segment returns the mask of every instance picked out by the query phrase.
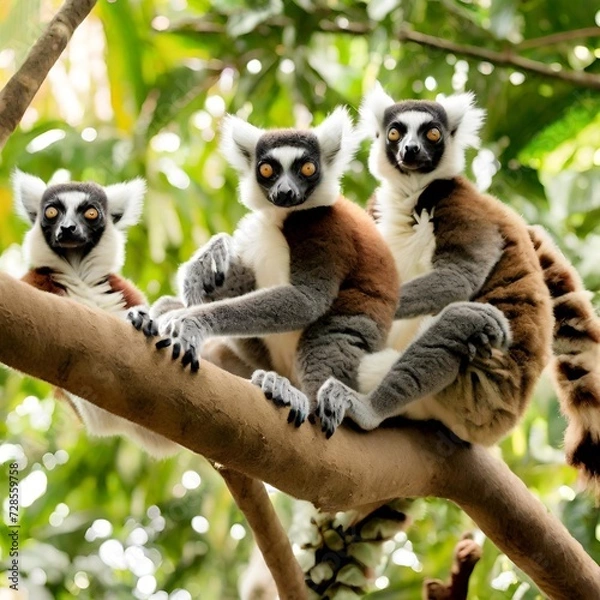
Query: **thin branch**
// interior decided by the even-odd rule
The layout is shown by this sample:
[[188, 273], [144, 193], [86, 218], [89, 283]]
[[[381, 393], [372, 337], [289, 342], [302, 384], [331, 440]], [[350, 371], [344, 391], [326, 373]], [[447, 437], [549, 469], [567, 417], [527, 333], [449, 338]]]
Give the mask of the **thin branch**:
[[[479, 46], [460, 44], [403, 27], [397, 36], [400, 41], [416, 43], [423, 46], [443, 50], [451, 53], [487, 61], [496, 65], [511, 67], [545, 77], [570, 83], [582, 87], [600, 90], [600, 76], [583, 71], [575, 71], [562, 68], [556, 69], [542, 62], [526, 58], [517, 53], [516, 50], [548, 44], [570, 39], [600, 35], [600, 28], [589, 28], [560, 33], [527, 41], [503, 51], [488, 50]], [[368, 22], [362, 23], [356, 22], [340, 23], [334, 20], [323, 19], [319, 23], [319, 30], [326, 33], [361, 35], [372, 34], [376, 25]], [[166, 31], [173, 32], [189, 32], [205, 34], [225, 34], [227, 30], [223, 25], [203, 19], [185, 19], [174, 24]], [[264, 22], [260, 26], [280, 28], [293, 22], [279, 17]]]
[[227, 485], [234, 500], [244, 515], [253, 531], [256, 543], [259, 548], [275, 582], [279, 596], [283, 600], [307, 600], [307, 590], [304, 580], [304, 574], [292, 551], [290, 543], [270, 500], [262, 482], [222, 466], [218, 470]]
[[555, 79], [592, 89], [600, 90], [600, 76], [582, 71], [575, 71], [563, 69], [557, 70], [541, 62], [522, 57], [510, 49], [501, 52], [490, 50], [477, 46], [459, 44], [440, 38], [407, 29], [402, 29], [399, 34], [400, 41], [409, 41], [424, 46], [443, 50], [447, 52], [482, 60], [501, 66], [507, 66], [529, 72], [535, 73], [544, 77]]
[[540, 37], [524, 40], [516, 45], [516, 48], [521, 49], [528, 49], [546, 46], [551, 46], [565, 42], [587, 38], [600, 37], [600, 27], [587, 27], [589, 28], [584, 28], [556, 33]]
[[9, 136], [16, 128], [50, 70], [62, 53], [75, 30], [87, 16], [98, 0], [67, 0], [46, 28], [44, 32], [31, 49], [23, 64], [0, 92], [0, 149], [4, 146]]
[[[366, 434], [344, 426], [328, 441], [317, 427], [307, 424], [296, 430], [287, 423], [286, 414], [267, 401], [257, 387], [204, 361], [196, 375], [185, 371], [129, 325], [104, 312], [96, 311], [73, 301], [36, 290], [0, 272], [0, 362], [64, 388], [113, 413], [140, 424], [230, 468], [269, 483], [292, 496], [308, 500], [327, 510], [341, 510], [398, 497], [438, 496], [457, 502], [501, 550], [528, 574], [544, 593], [556, 600], [587, 600], [600, 597], [600, 568], [565, 528], [505, 465], [480, 446], [467, 447], [439, 426], [423, 424], [394, 428], [382, 428]], [[89, 328], [90, 336], [81, 335]]]

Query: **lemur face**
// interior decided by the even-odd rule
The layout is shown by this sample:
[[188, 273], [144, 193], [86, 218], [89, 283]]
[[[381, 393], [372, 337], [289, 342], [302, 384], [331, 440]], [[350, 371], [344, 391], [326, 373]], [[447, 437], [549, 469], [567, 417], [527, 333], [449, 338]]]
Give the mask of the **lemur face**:
[[54, 185], [47, 188], [42, 197], [40, 208], [40, 226], [48, 246], [57, 254], [64, 255], [70, 252], [76, 252], [84, 255], [97, 245], [105, 230], [107, 221], [107, 198], [103, 189], [98, 185], [91, 183], [72, 183], [70, 184]]
[[309, 130], [262, 130], [237, 117], [227, 116], [222, 126], [221, 149], [224, 155], [240, 174], [240, 201], [252, 210], [290, 211], [334, 204], [340, 194], [339, 181], [343, 172], [353, 157], [359, 141], [355, 133], [351, 119], [345, 109], [339, 107], [317, 127]]
[[309, 198], [321, 180], [321, 158], [318, 140], [312, 132], [272, 131], [262, 135], [256, 146], [255, 174], [257, 182], [263, 192], [266, 199], [275, 206], [284, 207], [292, 207], [301, 205]]
[[56, 263], [78, 263], [85, 259], [98, 265], [101, 262], [107, 273], [121, 268], [124, 257], [125, 238], [123, 233], [128, 227], [137, 223], [141, 215], [146, 187], [144, 180], [140, 178], [104, 187], [90, 182], [82, 183], [76, 182], [48, 185], [38, 177], [16, 170], [12, 173], [12, 184], [16, 211], [32, 225], [25, 237], [24, 246], [30, 266], [36, 268]]
[[462, 93], [440, 98], [437, 102], [418, 100], [394, 101], [378, 83], [365, 97], [361, 105], [361, 131], [374, 139], [369, 159], [369, 169], [382, 182], [391, 182], [411, 193], [436, 178], [448, 178], [458, 176], [464, 169], [466, 148], [479, 146], [479, 131], [484, 121], [485, 111], [474, 106], [474, 97], [472, 93]]
[[444, 153], [446, 139], [450, 134], [446, 112], [439, 104], [425, 101], [407, 101], [392, 105], [384, 111], [383, 125], [386, 155], [391, 165], [403, 173], [412, 171], [426, 173], [433, 171], [438, 165]]

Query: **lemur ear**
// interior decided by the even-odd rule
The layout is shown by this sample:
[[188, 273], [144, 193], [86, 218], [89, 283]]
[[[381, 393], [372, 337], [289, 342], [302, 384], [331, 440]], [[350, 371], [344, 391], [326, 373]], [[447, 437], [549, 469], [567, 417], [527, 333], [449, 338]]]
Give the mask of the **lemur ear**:
[[357, 149], [360, 140], [356, 133], [352, 120], [346, 108], [340, 106], [335, 109], [321, 124], [312, 130], [318, 140], [322, 157], [324, 161], [330, 168], [333, 167], [341, 173], [352, 159]]
[[451, 134], [459, 145], [464, 148], [471, 147], [477, 148], [480, 144], [479, 132], [485, 120], [485, 110], [475, 107], [475, 95], [471, 92], [467, 92], [444, 97], [440, 97], [436, 100], [444, 109], [447, 115]]
[[373, 89], [364, 96], [360, 108], [360, 117], [359, 130], [363, 136], [374, 138], [378, 134], [383, 132], [383, 122], [385, 110], [396, 103], [394, 99], [386, 93], [380, 83], [377, 81]]
[[146, 181], [139, 177], [130, 181], [111, 185], [104, 188], [107, 198], [109, 212], [113, 221], [117, 228], [122, 230], [136, 224], [140, 219], [143, 207], [144, 196], [146, 191]]
[[11, 184], [13, 189], [15, 209], [22, 218], [33, 224], [40, 209], [42, 197], [47, 188], [47, 184], [44, 181], [37, 177], [23, 172], [16, 168], [11, 175]]
[[226, 115], [221, 125], [220, 148], [223, 155], [230, 164], [238, 170], [245, 171], [251, 166], [257, 143], [264, 131], [252, 125], [246, 121], [238, 117], [231, 115]]

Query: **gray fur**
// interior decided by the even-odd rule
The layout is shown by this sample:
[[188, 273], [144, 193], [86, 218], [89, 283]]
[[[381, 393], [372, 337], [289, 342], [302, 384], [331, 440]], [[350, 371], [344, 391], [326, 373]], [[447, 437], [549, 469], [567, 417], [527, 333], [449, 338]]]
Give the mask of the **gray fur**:
[[470, 302], [459, 302], [448, 305], [430, 326], [416, 339], [409, 346], [378, 387], [371, 394], [363, 395], [353, 390], [352, 386], [330, 378], [322, 387], [318, 395], [317, 417], [321, 420], [323, 429], [331, 436], [346, 415], [364, 429], [373, 429], [386, 419], [400, 414], [409, 403], [437, 393], [455, 381], [463, 365], [479, 356], [485, 357], [491, 354], [492, 348], [507, 349], [510, 344], [510, 328], [507, 320], [501, 311], [489, 304]]
[[266, 397], [271, 400], [278, 406], [289, 407], [290, 411], [288, 415], [288, 423], [293, 423], [298, 428], [307, 418], [311, 409], [311, 404], [306, 394], [294, 387], [287, 378], [281, 376], [274, 371], [267, 371], [260, 369], [252, 373], [251, 382], [261, 388]]
[[233, 239], [230, 235], [222, 233], [214, 236], [194, 256], [180, 268], [181, 293], [186, 306], [190, 306], [240, 296], [255, 289], [255, 279], [253, 271], [244, 265], [233, 249]]
[[436, 314], [450, 303], [470, 300], [482, 287], [486, 279], [502, 255], [503, 241], [498, 231], [496, 236], [491, 236], [487, 233], [475, 243], [470, 245], [467, 252], [459, 254], [454, 247], [446, 247], [441, 252], [437, 247], [432, 259], [433, 272], [416, 278], [402, 285], [400, 291], [400, 301], [395, 315], [395, 319], [405, 319], [430, 314]]

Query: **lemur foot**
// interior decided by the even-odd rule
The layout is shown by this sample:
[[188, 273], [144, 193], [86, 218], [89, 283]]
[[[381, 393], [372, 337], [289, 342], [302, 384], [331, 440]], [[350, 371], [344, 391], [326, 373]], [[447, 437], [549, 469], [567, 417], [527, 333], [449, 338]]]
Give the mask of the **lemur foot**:
[[451, 337], [458, 337], [464, 340], [467, 358], [472, 361], [479, 357], [486, 359], [491, 357], [494, 348], [506, 351], [511, 343], [510, 325], [502, 312], [491, 304], [471, 302], [457, 302], [448, 306], [440, 314], [440, 321], [444, 320], [453, 331]]
[[317, 395], [317, 408], [315, 413], [321, 422], [321, 428], [328, 439], [333, 435], [345, 417], [349, 418], [363, 429], [368, 430], [376, 428], [382, 420], [373, 410], [369, 400], [369, 396], [361, 394], [331, 376], [321, 387]]
[[261, 388], [266, 397], [274, 402], [277, 406], [284, 407], [290, 407], [288, 418], [288, 423], [293, 423], [295, 427], [299, 427], [307, 418], [310, 410], [310, 404], [306, 395], [292, 385], [288, 379], [279, 375], [273, 371], [256, 370], [251, 377], [251, 382], [255, 385]]
[[127, 314], [126, 319], [131, 322], [134, 328], [139, 331], [142, 331], [146, 337], [153, 337], [158, 335], [158, 326], [156, 321], [150, 317], [149, 309], [146, 307], [133, 307]]
[[210, 334], [210, 327], [199, 317], [187, 316], [187, 310], [177, 310], [167, 313], [158, 319], [160, 333], [165, 337], [156, 343], [156, 348], [161, 349], [172, 346], [172, 359], [177, 360], [181, 357], [181, 363], [184, 368], [189, 365], [192, 372], [198, 372], [200, 365], [199, 356], [203, 343]]
[[205, 303], [213, 299], [212, 294], [224, 284], [225, 278], [230, 266], [230, 260], [233, 255], [233, 239], [227, 234], [219, 234], [212, 237], [206, 245], [199, 250], [193, 258], [182, 266], [181, 274], [182, 280], [182, 293], [187, 306]]
[[480, 545], [472, 539], [466, 537], [459, 542], [455, 548], [455, 557], [458, 563], [473, 566], [482, 558], [482, 549]]

